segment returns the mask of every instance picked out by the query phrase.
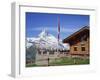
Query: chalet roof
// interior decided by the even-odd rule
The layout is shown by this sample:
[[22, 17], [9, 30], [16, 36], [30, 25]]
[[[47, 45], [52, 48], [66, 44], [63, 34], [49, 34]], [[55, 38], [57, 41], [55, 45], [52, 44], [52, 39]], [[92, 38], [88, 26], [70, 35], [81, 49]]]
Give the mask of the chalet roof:
[[63, 42], [67, 42], [77, 35], [85, 31], [85, 30], [89, 30], [89, 26], [86, 26], [82, 28], [69, 36], [63, 40]]

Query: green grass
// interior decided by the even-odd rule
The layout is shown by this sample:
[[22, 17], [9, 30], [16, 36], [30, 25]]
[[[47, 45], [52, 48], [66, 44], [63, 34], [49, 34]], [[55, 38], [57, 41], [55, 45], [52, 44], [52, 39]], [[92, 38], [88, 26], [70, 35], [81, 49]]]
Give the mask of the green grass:
[[26, 64], [26, 67], [40, 67], [49, 66], [47, 65], [38, 65], [34, 63], [30, 64]]
[[38, 66], [36, 64], [26, 64], [26, 67], [31, 67]]
[[[51, 61], [49, 63], [49, 66], [55, 66], [66, 65], [76, 65], [87, 64], [91, 63], [89, 61], [89, 59], [85, 58], [78, 58], [80, 57], [74, 58], [68, 57], [64, 57], [62, 58], [58, 58]], [[48, 66], [48, 65], [37, 65], [33, 63], [34, 64], [27, 64], [26, 67], [37, 67], [44, 66]]]
[[61, 59], [57, 59], [54, 61], [50, 62], [51, 67], [52, 66], [61, 65], [74, 65], [85, 64], [89, 64], [89, 59], [76, 58], [59, 58]]

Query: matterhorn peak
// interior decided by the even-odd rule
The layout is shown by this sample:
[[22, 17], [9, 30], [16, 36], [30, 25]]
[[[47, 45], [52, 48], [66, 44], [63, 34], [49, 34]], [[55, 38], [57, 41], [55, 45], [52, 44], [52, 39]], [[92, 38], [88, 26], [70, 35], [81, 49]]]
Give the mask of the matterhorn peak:
[[[49, 33], [48, 33], [47, 29], [43, 29], [42, 32], [37, 36], [39, 37], [33, 38], [35, 37], [31, 38], [28, 39], [27, 37], [28, 42], [27, 43], [28, 49], [30, 45], [31, 47], [33, 44], [34, 43], [37, 47], [43, 49], [41, 48], [45, 49], [43, 48], [49, 49], [53, 48], [54, 49], [69, 49], [67, 44], [66, 48], [63, 42], [62, 44], [62, 40], [61, 42], [60, 40], [58, 45], [58, 41], [56, 37]], [[30, 42], [30, 40], [31, 40], [31, 41]]]
[[42, 31], [38, 36], [41, 38], [46, 38], [48, 35], [47, 29], [43, 29]]

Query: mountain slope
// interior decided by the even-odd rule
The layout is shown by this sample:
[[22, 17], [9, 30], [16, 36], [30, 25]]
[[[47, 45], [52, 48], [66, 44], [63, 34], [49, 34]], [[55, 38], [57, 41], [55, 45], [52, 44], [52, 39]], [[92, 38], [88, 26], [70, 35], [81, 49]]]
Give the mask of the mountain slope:
[[51, 49], [49, 50], [54, 49], [58, 49], [65, 50], [69, 50], [69, 45], [67, 44], [62, 43], [61, 40], [58, 44], [58, 41], [56, 37], [55, 37], [51, 34], [50, 34], [45, 30], [43, 30], [38, 36], [37, 38], [31, 37], [33, 38], [27, 38], [26, 45], [27, 48], [29, 48], [29, 47], [34, 45], [35, 46], [40, 49]]

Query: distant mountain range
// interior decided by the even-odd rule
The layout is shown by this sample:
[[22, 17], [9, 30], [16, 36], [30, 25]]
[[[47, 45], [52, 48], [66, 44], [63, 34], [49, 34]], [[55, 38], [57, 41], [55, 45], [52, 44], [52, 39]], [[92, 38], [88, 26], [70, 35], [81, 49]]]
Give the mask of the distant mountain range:
[[43, 49], [48, 49], [50, 50], [55, 49], [53, 50], [57, 49], [64, 50], [69, 50], [70, 46], [66, 43], [62, 43], [61, 39], [59, 42], [58, 42], [57, 38], [51, 34], [49, 34], [45, 29], [37, 36], [39, 37], [35, 37], [27, 38], [26, 43], [26, 48], [28, 48], [32, 46], [36, 46], [36, 48]]

